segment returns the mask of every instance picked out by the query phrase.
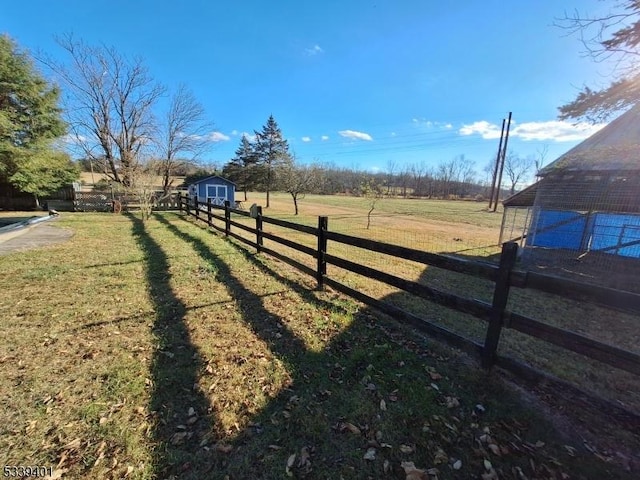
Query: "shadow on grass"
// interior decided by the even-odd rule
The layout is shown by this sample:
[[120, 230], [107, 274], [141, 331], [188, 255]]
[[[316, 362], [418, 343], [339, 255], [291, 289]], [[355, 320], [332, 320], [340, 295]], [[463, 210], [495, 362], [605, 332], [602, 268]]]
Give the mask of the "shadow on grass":
[[[237, 478], [285, 478], [285, 466], [290, 454], [297, 453], [299, 458], [292, 468], [295, 475], [310, 476], [300, 458], [310, 451], [313, 458], [313, 478], [379, 478], [382, 474], [382, 458], [396, 466], [390, 476], [405, 477], [397, 468], [403, 460], [409, 459], [423, 465], [432, 464], [434, 454], [444, 448], [458, 457], [469, 471], [482, 471], [481, 460], [473, 454], [476, 420], [470, 413], [478, 401], [487, 409], [481, 424], [492, 425], [494, 435], [506, 437], [513, 428], [531, 438], [545, 438], [544, 431], [550, 426], [523, 407], [514, 395], [508, 392], [500, 381], [493, 381], [487, 374], [430, 351], [424, 343], [390, 323], [365, 313], [358, 314], [346, 329], [336, 334], [321, 352], [310, 351], [282, 317], [273, 314], [261, 298], [244, 285], [242, 274], [237, 272], [204, 241], [188, 232], [186, 221], [182, 229], [157, 214], [158, 221], [179, 238], [190, 244], [202, 259], [215, 267], [217, 277], [237, 303], [244, 322], [286, 366], [292, 382], [252, 418], [248, 428], [228, 439], [234, 446], [233, 452], [223, 459], [217, 458], [215, 471], [222, 478], [225, 473]], [[326, 305], [307, 289], [268, 268], [241, 246], [231, 242], [227, 244], [264, 272], [298, 293], [308, 303], [319, 308]], [[414, 445], [415, 449], [409, 458], [395, 449], [380, 451], [375, 461], [362, 461], [368, 446], [381, 442], [391, 445]], [[425, 385], [425, 367], [432, 374], [434, 366], [447, 370], [449, 377], [438, 381], [438, 389]], [[461, 407], [452, 409], [448, 404], [447, 390], [460, 396]], [[558, 452], [541, 452], [537, 461], [548, 462]], [[508, 464], [526, 467], [527, 458], [509, 458]], [[464, 435], [452, 438], [449, 417], [456, 425], [453, 431], [464, 430]], [[594, 466], [591, 458], [582, 457], [585, 472]], [[421, 280], [430, 282], [435, 270], [426, 272]], [[423, 420], [428, 427], [428, 436], [420, 426]], [[623, 478], [609, 471], [606, 478]], [[382, 400], [393, 407], [382, 409]], [[358, 434], [350, 435], [353, 426], [357, 427]]]
[[155, 317], [153, 324], [153, 333], [156, 339], [156, 345], [151, 362], [151, 391], [149, 409], [152, 416], [152, 433], [155, 444], [153, 455], [153, 470], [157, 478], [179, 477], [188, 469], [194, 452], [198, 450], [200, 434], [212, 423], [209, 400], [195, 387], [201, 366], [199, 350], [191, 343], [189, 331], [183, 320], [188, 309], [172, 290], [168, 256], [150, 235], [144, 223], [133, 215], [127, 215], [133, 225], [133, 234], [144, 256], [146, 282], [148, 293], [154, 305]]
[[[227, 440], [235, 446], [233, 452], [226, 456], [215, 456], [215, 472], [239, 478], [286, 478], [285, 467], [290, 454], [304, 455], [302, 449], [313, 454], [313, 473], [321, 478], [357, 478], [376, 477], [382, 465], [364, 461], [362, 471], [354, 472], [352, 464], [361, 464], [366, 446], [363, 435], [376, 435], [375, 424], [388, 433], [388, 441], [399, 441], [392, 430], [409, 431], [416, 413], [426, 414], [439, 406], [427, 391], [404, 399], [400, 413], [381, 416], [380, 401], [399, 388], [390, 370], [403, 377], [403, 382], [413, 380], [417, 388], [422, 388], [420, 367], [409, 370], [404, 367], [407, 352], [402, 349], [393, 348], [386, 333], [379, 328], [378, 321], [366, 315], [357, 315], [345, 330], [337, 332], [322, 351], [312, 351], [282, 318], [269, 310], [262, 299], [247, 287], [222, 257], [214, 253], [205, 242], [156, 214], [156, 219], [178, 238], [189, 243], [203, 260], [215, 267], [216, 279], [225, 286], [238, 305], [243, 321], [284, 365], [290, 378], [287, 388], [277, 393], [251, 420], [249, 426]], [[265, 273], [272, 276], [299, 293], [304, 300], [317, 309], [332, 307], [335, 311], [335, 305], [317, 298], [309, 291], [267, 268], [240, 247], [235, 246], [235, 253], [241, 253]], [[344, 422], [363, 427], [362, 437], [345, 432]], [[311, 466], [303, 462], [291, 467], [304, 476], [310, 474]], [[389, 457], [400, 463], [397, 453], [390, 453]]]
[[[129, 322], [136, 322], [154, 315], [154, 312], [148, 311], [150, 312], [142, 312], [137, 314], [125, 316], [117, 317], [113, 319], [106, 320], [88, 323], [70, 330], [71, 332], [85, 330], [99, 327], [107, 325], [112, 325]], [[230, 301], [218, 301], [216, 302], [211, 302], [199, 305], [192, 306], [183, 308], [185, 312], [193, 311], [218, 305], [223, 305], [233, 303]], [[284, 292], [275, 292], [268, 295], [276, 295]]]

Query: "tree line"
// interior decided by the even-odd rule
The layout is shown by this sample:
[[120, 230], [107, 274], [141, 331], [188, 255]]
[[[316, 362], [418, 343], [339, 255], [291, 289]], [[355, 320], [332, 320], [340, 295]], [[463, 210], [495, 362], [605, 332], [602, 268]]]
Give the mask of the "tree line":
[[[341, 194], [366, 196], [375, 191], [384, 196], [443, 199], [468, 199], [483, 200], [488, 194], [489, 177], [481, 178], [475, 169], [475, 162], [461, 154], [431, 167], [425, 162], [402, 165], [394, 161], [388, 161], [385, 171], [371, 172], [337, 166], [333, 164], [314, 162], [308, 164], [299, 162], [291, 152], [279, 126], [271, 115], [260, 131], [254, 131], [254, 136], [243, 135], [233, 158], [217, 173], [233, 181], [246, 200], [248, 191], [266, 191], [266, 207], [270, 206], [270, 191], [277, 190], [289, 193], [294, 205], [294, 212], [298, 214], [298, 202], [306, 193], [319, 194]], [[506, 194], [513, 194], [517, 188], [540, 163], [540, 159], [525, 157], [509, 152], [505, 162]], [[491, 163], [484, 168], [485, 174], [491, 170]], [[196, 180], [196, 176], [190, 177], [189, 181]]]

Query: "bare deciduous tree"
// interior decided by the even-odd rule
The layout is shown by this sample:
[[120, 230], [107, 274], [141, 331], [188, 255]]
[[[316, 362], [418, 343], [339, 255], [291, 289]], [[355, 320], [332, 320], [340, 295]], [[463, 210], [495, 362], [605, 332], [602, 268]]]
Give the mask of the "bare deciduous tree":
[[545, 163], [548, 152], [548, 145], [545, 145], [541, 148], [537, 148], [537, 155], [535, 158], [535, 173], [536, 177], [539, 176], [539, 173], [542, 169]]
[[313, 165], [296, 165], [295, 156], [292, 156], [292, 162], [280, 168], [277, 172], [277, 182], [281, 189], [285, 191], [291, 195], [294, 205], [294, 214], [298, 216], [299, 210], [298, 201], [304, 198], [305, 194], [315, 188], [321, 179], [320, 169]]
[[517, 184], [526, 179], [527, 175], [535, 163], [535, 158], [530, 156], [522, 157], [510, 151], [505, 158], [504, 166], [504, 170], [510, 182], [510, 194], [514, 195]]
[[387, 162], [387, 181], [386, 179], [387, 187], [387, 195], [390, 195], [393, 188], [395, 194], [395, 188], [394, 182], [395, 178], [394, 173], [397, 167], [396, 161], [390, 158]]
[[422, 183], [425, 175], [427, 171], [427, 168], [424, 162], [413, 164], [408, 168], [410, 168], [411, 176], [413, 180], [413, 195], [417, 196], [421, 195], [422, 189]]
[[180, 85], [171, 98], [170, 104], [158, 136], [157, 141], [159, 152], [157, 165], [162, 181], [163, 194], [167, 195], [172, 183], [172, 179], [176, 169], [196, 160], [206, 147], [209, 141], [207, 134], [213, 125], [207, 122], [204, 108], [189, 89], [184, 85]]
[[438, 164], [436, 174], [441, 186], [441, 195], [443, 199], [448, 199], [451, 192], [452, 183], [457, 179], [459, 168], [458, 162], [454, 158], [448, 161], [443, 161]]
[[156, 199], [156, 184], [158, 176], [161, 171], [162, 163], [155, 161], [151, 161], [146, 163], [138, 163], [133, 171], [130, 172], [129, 179], [129, 183], [125, 188], [129, 197], [136, 199], [139, 205], [143, 222], [150, 218]]
[[137, 167], [139, 155], [150, 147], [156, 130], [152, 110], [160, 96], [164, 93], [164, 88], [151, 78], [141, 59], [127, 59], [111, 47], [90, 45], [67, 35], [57, 39], [59, 45], [66, 51], [70, 58], [69, 64], [60, 63], [45, 55], [39, 58], [66, 87], [65, 109], [68, 122], [76, 142], [87, 158], [101, 166], [106, 174], [115, 181], [127, 186], [131, 183], [130, 175]]
[[370, 180], [361, 185], [360, 189], [362, 196], [367, 197], [369, 209], [367, 215], [367, 223], [366, 227], [367, 231], [370, 227], [371, 221], [371, 215], [375, 209], [376, 205], [384, 196], [383, 187], [378, 183], [372, 180]]

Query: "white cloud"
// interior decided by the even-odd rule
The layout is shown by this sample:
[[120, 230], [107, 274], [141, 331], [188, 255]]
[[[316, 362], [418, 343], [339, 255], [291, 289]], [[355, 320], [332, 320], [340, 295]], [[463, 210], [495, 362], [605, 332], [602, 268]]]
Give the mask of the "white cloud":
[[374, 139], [369, 134], [362, 132], [350, 130], [343, 130], [338, 132], [342, 137], [361, 140], [371, 141]]
[[223, 141], [227, 141], [231, 138], [221, 132], [215, 131], [207, 135], [207, 140], [208, 140], [215, 143]]
[[515, 135], [525, 140], [552, 140], [558, 142], [566, 142], [584, 140], [605, 126], [605, 124], [598, 124], [594, 125], [583, 122], [575, 124], [562, 121], [548, 121], [546, 122], [528, 122], [518, 125], [511, 134]]
[[396, 132], [391, 132], [390, 136], [391, 135], [393, 137], [395, 137], [397, 135]]
[[500, 138], [501, 129], [496, 125], [490, 123], [486, 121], [477, 121], [472, 124], [468, 125], [464, 125], [460, 128], [459, 133], [465, 136], [476, 134], [481, 135], [483, 139], [493, 139]]
[[324, 51], [319, 45], [315, 44], [313, 47], [305, 49], [305, 53], [309, 56], [312, 56], [324, 53]]
[[[587, 138], [597, 131], [602, 128], [605, 124], [592, 125], [587, 123], [583, 123], [573, 124], [566, 121], [555, 121], [533, 122], [526, 122], [518, 125], [514, 128], [510, 130], [509, 137], [518, 137], [525, 141], [538, 140], [544, 140], [560, 142], [568, 142], [579, 141]], [[481, 135], [483, 139], [496, 139], [500, 137], [501, 128], [497, 125], [486, 121], [477, 121], [472, 124], [463, 126], [459, 131], [460, 134], [465, 136], [477, 134]]]
[[234, 129], [233, 131], [232, 129], [231, 135], [233, 136], [237, 136], [239, 134], [238, 130]]
[[306, 143], [307, 142], [311, 142], [311, 138], [309, 136], [305, 136], [301, 138], [302, 141]]
[[322, 141], [326, 141], [329, 140], [329, 136], [325, 135], [322, 135], [321, 138]]
[[255, 134], [250, 133], [246, 132], [242, 132], [241, 137], [246, 137], [250, 142], [254, 142], [256, 139], [257, 138]]

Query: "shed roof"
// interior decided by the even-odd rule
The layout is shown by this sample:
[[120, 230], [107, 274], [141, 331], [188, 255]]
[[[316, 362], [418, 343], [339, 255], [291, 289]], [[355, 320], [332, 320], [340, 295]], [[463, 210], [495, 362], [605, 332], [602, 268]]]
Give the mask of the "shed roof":
[[543, 176], [560, 171], [596, 171], [600, 172], [607, 171], [640, 171], [640, 103], [611, 122], [603, 128], [564, 154], [541, 170], [539, 174]]
[[546, 177], [516, 194], [503, 201], [505, 208], [514, 207], [537, 206], [549, 209], [584, 211], [594, 211], [626, 213], [640, 213], [640, 174], [634, 172], [627, 175], [608, 174], [585, 176], [573, 176], [574, 178], [566, 179], [572, 174], [562, 175], [554, 175]]
[[208, 181], [212, 179], [218, 179], [228, 183], [230, 183], [236, 186], [236, 184], [230, 180], [220, 176], [216, 175], [211, 175], [213, 176], [206, 177], [193, 182], [189, 185], [198, 184], [202, 182], [207, 181]]
[[506, 199], [502, 202], [504, 207], [517, 207], [532, 206], [534, 203], [540, 182], [536, 182], [517, 193], [513, 195]]

